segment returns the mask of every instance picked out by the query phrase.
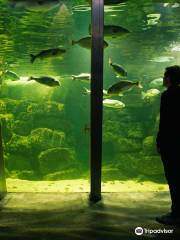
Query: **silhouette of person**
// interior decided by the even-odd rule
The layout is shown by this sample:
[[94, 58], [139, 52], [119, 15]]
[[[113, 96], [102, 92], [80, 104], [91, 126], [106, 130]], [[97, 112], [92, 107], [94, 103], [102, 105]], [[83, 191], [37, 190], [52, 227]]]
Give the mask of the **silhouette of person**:
[[160, 111], [160, 118], [159, 129], [156, 140], [157, 145], [157, 149], [160, 154], [162, 162], [164, 167], [164, 171], [167, 182], [169, 186], [171, 201], [171, 211], [164, 215], [156, 217], [156, 221], [165, 224], [170, 224], [175, 225], [180, 223], [180, 85], [180, 66], [175, 65], [175, 66], [166, 67], [162, 84], [168, 89], [163, 92], [161, 96]]

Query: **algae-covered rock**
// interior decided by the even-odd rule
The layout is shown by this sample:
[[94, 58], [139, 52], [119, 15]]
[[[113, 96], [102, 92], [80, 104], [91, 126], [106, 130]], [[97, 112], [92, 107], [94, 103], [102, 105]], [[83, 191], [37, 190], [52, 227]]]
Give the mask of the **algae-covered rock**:
[[14, 116], [11, 114], [0, 114], [0, 120], [3, 132], [3, 138], [4, 142], [8, 142], [11, 138], [13, 133], [12, 124], [13, 126]]
[[52, 116], [56, 116], [56, 117], [60, 114], [61, 114], [62, 111], [64, 107], [64, 104], [59, 103], [51, 101], [47, 101], [49, 102], [43, 102], [36, 104], [38, 103], [30, 103], [27, 107], [26, 111], [29, 113], [34, 114], [39, 116], [41, 115], [45, 116], [49, 115]]
[[5, 148], [5, 152], [9, 154], [7, 154], [6, 165], [9, 171], [10, 170], [19, 170], [30, 169], [32, 168], [33, 154], [31, 150], [31, 146], [29, 141], [27, 137], [21, 136], [14, 134], [13, 134], [10, 140], [6, 145]]
[[155, 155], [157, 154], [156, 147], [156, 140], [155, 136], [150, 136], [146, 137], [143, 141], [143, 148], [142, 148], [144, 155]]
[[143, 130], [141, 125], [139, 124], [132, 124], [128, 130], [127, 136], [128, 138], [141, 139], [143, 138]]
[[127, 125], [127, 123], [109, 120], [106, 120], [103, 125], [103, 140], [105, 141], [109, 141], [109, 138], [116, 137], [116, 138], [121, 136], [122, 137], [128, 136], [127, 135], [128, 130]]
[[59, 171], [70, 168], [73, 168], [77, 166], [77, 164], [75, 158], [75, 153], [72, 149], [66, 148], [51, 148], [53, 149], [49, 149], [40, 153], [38, 157], [39, 160], [40, 170], [42, 174], [46, 175], [49, 173], [51, 173]]
[[140, 174], [142, 174], [145, 176], [154, 177], [152, 176], [163, 174], [164, 170], [163, 171], [163, 166], [159, 156], [153, 155], [149, 156], [143, 155], [143, 152], [139, 152], [141, 153], [132, 153], [134, 154], [126, 153], [120, 154], [115, 156], [115, 162], [114, 166], [119, 169], [125, 174], [128, 176], [136, 176]]
[[32, 149], [38, 152], [44, 151], [44, 150], [62, 146], [64, 142], [65, 136], [64, 132], [62, 132], [45, 128], [37, 128], [39, 129], [32, 130], [30, 136], [29, 134], [28, 139], [31, 145]]
[[22, 155], [18, 153], [13, 153], [15, 154], [8, 154], [5, 162], [6, 164], [6, 166], [9, 171], [16, 170], [31, 170], [32, 166], [31, 167], [31, 162], [29, 158], [29, 157]]
[[114, 162], [115, 162], [114, 167], [115, 167], [121, 171], [119, 172], [123, 172], [124, 174], [125, 175], [130, 177], [135, 176], [137, 176], [139, 172], [139, 166], [141, 163], [141, 157], [139, 153], [118, 153], [120, 154], [116, 154]]
[[63, 170], [61, 171], [49, 174], [47, 174], [44, 178], [45, 180], [52, 181], [60, 180], [71, 179], [75, 179], [80, 177], [80, 173], [81, 174], [79, 169], [75, 168], [73, 169]]
[[6, 113], [6, 104], [4, 100], [0, 100], [0, 114]]
[[152, 156], [142, 156], [142, 158], [141, 162], [138, 166], [139, 171], [143, 174], [147, 176], [150, 176], [162, 174], [162, 175], [164, 174], [164, 170], [163, 165], [161, 161], [160, 156], [150, 155]]
[[128, 177], [124, 175], [123, 170], [118, 168], [115, 166], [116, 167], [108, 166], [103, 166], [102, 171], [102, 180], [103, 182], [107, 181], [118, 180], [127, 179]]
[[31, 146], [28, 138], [24, 136], [18, 136], [20, 135], [13, 134], [10, 140], [6, 145], [6, 151], [10, 153], [12, 153], [19, 154], [17, 153], [24, 154], [28, 154], [30, 152], [31, 148]]
[[32, 120], [30, 119], [27, 120], [27, 121], [20, 119], [22, 120], [15, 120], [13, 123], [13, 132], [18, 135], [26, 136], [30, 134], [34, 126], [34, 124]]
[[22, 171], [18, 171], [16, 175], [17, 178], [24, 180], [37, 180], [38, 179], [37, 176], [34, 171], [28, 170], [24, 170]]
[[142, 146], [142, 144], [140, 140], [129, 138], [119, 138], [116, 147], [117, 145], [117, 149], [115, 150], [117, 153], [120, 152], [128, 152], [126, 153], [133, 152], [137, 152], [141, 150]]

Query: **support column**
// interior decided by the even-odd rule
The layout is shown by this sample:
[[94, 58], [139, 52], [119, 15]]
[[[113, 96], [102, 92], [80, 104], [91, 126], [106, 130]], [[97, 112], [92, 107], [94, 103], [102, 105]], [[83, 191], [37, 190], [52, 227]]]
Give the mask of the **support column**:
[[99, 201], [101, 198], [101, 179], [102, 157], [102, 125], [103, 107], [102, 103], [103, 99], [103, 50], [104, 52], [103, 45], [103, 41], [104, 19], [104, 0], [92, 0], [92, 38], [91, 61], [91, 186], [90, 201]]
[[2, 134], [2, 130], [1, 119], [0, 121], [0, 201], [3, 198], [7, 191], [6, 186], [5, 171], [5, 167], [3, 153], [3, 145]]

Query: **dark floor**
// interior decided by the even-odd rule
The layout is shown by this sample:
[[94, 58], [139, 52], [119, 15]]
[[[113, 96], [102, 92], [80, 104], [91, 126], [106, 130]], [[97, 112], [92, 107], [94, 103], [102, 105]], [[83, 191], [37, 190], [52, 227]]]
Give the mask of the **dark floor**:
[[[137, 239], [180, 239], [180, 229], [176, 227], [162, 225], [155, 222], [154, 218], [158, 215], [167, 212], [170, 206], [169, 192], [133, 192], [129, 193], [125, 192], [119, 193], [105, 193], [101, 202], [94, 204], [90, 204], [88, 200], [88, 193], [14, 193], [8, 194], [1, 204], [0, 219], [0, 240], [10, 240], [14, 239], [33, 240], [73, 240], [80, 239], [85, 240], [89, 239], [96, 240], [115, 240], [120, 239], [124, 240], [128, 239], [132, 240]], [[144, 234], [140, 236], [136, 236], [134, 232], [136, 227], [140, 227], [148, 229], [174, 229], [174, 234]]]

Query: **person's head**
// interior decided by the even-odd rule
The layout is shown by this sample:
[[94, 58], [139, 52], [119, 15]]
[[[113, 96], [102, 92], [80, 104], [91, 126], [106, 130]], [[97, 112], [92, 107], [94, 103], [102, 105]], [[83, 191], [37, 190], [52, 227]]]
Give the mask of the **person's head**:
[[173, 86], [178, 86], [180, 83], [180, 66], [176, 65], [168, 67], [165, 70], [163, 81], [163, 85], [168, 88], [168, 87]]

